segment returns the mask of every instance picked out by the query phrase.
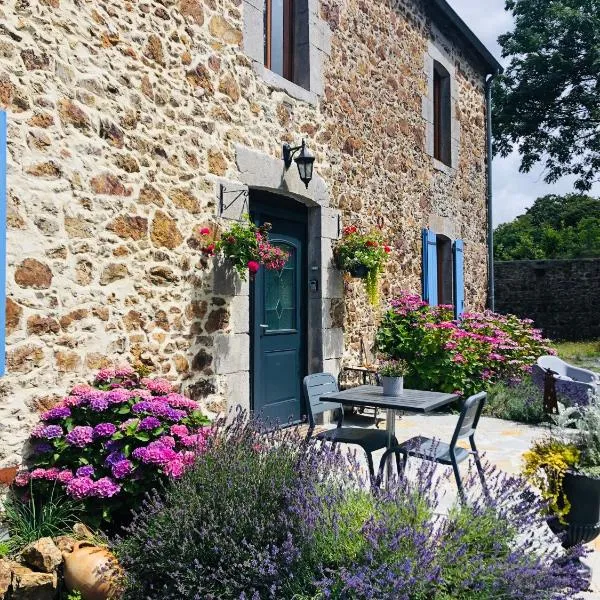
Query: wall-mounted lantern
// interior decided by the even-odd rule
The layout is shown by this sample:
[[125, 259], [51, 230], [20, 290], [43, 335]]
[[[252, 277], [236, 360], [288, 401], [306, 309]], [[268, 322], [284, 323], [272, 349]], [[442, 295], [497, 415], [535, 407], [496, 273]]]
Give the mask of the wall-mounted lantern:
[[[300, 179], [305, 183], [306, 189], [313, 176], [313, 165], [315, 158], [307, 148], [304, 138], [301, 145], [293, 148], [286, 142], [283, 146], [283, 159], [287, 170], [291, 165], [293, 159], [296, 163], [298, 168]], [[298, 151], [301, 153], [295, 158], [293, 158]]]

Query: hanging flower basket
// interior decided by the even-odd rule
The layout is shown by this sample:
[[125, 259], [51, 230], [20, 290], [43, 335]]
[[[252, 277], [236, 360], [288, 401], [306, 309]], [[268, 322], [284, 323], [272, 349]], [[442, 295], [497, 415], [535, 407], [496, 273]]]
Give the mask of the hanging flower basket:
[[334, 249], [334, 256], [337, 267], [355, 277], [365, 280], [365, 288], [370, 304], [377, 305], [379, 300], [379, 278], [391, 249], [387, 244], [383, 243], [381, 234], [378, 230], [367, 233], [361, 233], [357, 227], [353, 225], [344, 229], [342, 238]]
[[249, 215], [244, 215], [244, 220], [240, 222], [234, 222], [229, 229], [220, 235], [206, 227], [200, 230], [200, 235], [206, 238], [212, 237], [212, 241], [202, 248], [203, 253], [209, 256], [213, 256], [218, 253], [230, 261], [242, 280], [246, 280], [249, 272], [251, 280], [262, 266], [270, 270], [282, 270], [289, 257], [289, 253], [270, 243], [268, 235], [272, 227], [269, 222], [257, 227], [251, 220]]

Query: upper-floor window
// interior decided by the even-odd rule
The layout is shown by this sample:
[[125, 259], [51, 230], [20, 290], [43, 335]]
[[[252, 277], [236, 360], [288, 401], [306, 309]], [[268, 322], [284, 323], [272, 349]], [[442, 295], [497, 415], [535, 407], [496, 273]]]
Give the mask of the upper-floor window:
[[451, 167], [452, 156], [451, 123], [451, 84], [450, 75], [446, 69], [439, 63], [435, 60], [434, 64], [433, 83], [433, 117], [434, 139], [434, 158]]
[[298, 84], [306, 89], [310, 89], [309, 58], [309, 21], [308, 0], [265, 0], [265, 40], [264, 47], [265, 53], [264, 62], [266, 67], [275, 73], [294, 83]]

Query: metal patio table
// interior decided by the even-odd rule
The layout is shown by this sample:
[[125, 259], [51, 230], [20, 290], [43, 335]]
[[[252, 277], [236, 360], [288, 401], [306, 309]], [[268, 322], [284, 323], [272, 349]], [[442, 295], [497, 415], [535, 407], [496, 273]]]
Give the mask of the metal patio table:
[[400, 411], [423, 414], [430, 412], [438, 408], [449, 405], [459, 397], [454, 394], [420, 390], [404, 389], [403, 395], [393, 396], [387, 396], [383, 394], [383, 388], [379, 386], [364, 385], [331, 394], [322, 395], [318, 400], [326, 402], [333, 402], [348, 406], [377, 408], [386, 410], [387, 414], [386, 423], [386, 429], [388, 436], [388, 448], [391, 447], [391, 441], [395, 435], [396, 416]]

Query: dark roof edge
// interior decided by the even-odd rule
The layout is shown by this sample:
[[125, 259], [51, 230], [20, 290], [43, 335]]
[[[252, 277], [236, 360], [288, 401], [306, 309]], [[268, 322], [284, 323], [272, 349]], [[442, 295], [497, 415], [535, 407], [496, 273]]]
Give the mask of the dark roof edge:
[[503, 72], [503, 67], [494, 56], [481, 41], [471, 30], [461, 18], [448, 3], [446, 0], [430, 0], [433, 5], [442, 13], [459, 32], [473, 48], [477, 52], [487, 68], [489, 69], [488, 73], [497, 74]]

